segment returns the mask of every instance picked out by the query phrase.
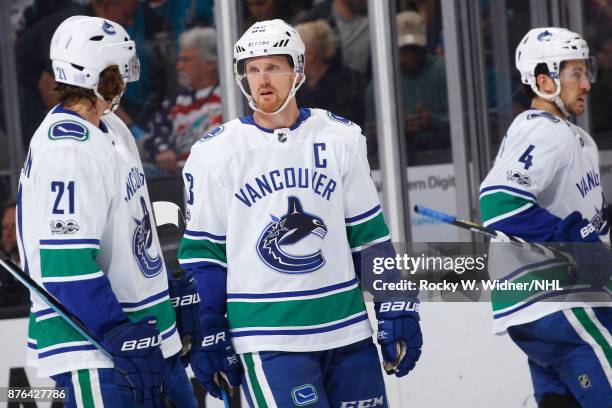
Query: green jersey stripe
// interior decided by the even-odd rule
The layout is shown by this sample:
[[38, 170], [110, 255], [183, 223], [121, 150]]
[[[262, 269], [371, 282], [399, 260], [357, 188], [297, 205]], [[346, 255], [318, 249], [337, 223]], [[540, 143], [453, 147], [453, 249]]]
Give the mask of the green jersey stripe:
[[268, 406], [265, 400], [261, 386], [259, 383], [255, 370], [253, 356], [252, 358], [252, 353], [245, 353], [241, 355], [246, 366], [248, 379], [251, 385], [258, 408], [267, 408]]
[[178, 256], [179, 260], [200, 259], [202, 258], [216, 260], [226, 264], [227, 263], [226, 244], [211, 241], [207, 239], [202, 239], [194, 240], [183, 237], [180, 246]]
[[535, 202], [526, 198], [506, 193], [501, 191], [481, 196], [480, 203], [483, 223], [492, 219], [517, 210], [522, 207], [533, 205]]
[[382, 212], [367, 221], [357, 225], [346, 225], [346, 232], [350, 248], [354, 248], [363, 246], [371, 242], [389, 235], [389, 231], [384, 220], [384, 216]]
[[95, 248], [65, 249], [41, 249], [40, 248], [41, 278], [64, 277], [68, 277], [91, 274], [99, 272], [100, 268], [95, 261], [99, 253], [99, 249]]
[[525, 290], [492, 290], [491, 297], [492, 305], [495, 312], [515, 305], [520, 302], [522, 302], [535, 295], [544, 293], [548, 291], [541, 289], [548, 283], [558, 281], [560, 289], [566, 289], [574, 285], [570, 278], [567, 265], [560, 265], [527, 273], [509, 281], [512, 284], [522, 284]]
[[81, 400], [84, 407], [95, 407], [93, 396], [92, 387], [89, 370], [87, 369], [78, 370], [78, 380], [81, 392]]
[[612, 366], [612, 345], [608, 342], [604, 336], [598, 329], [595, 324], [591, 320], [583, 308], [572, 308], [571, 310], [581, 324], [591, 336], [595, 341], [603, 350], [606, 358], [609, 365]]
[[298, 327], [311, 326], [331, 323], [348, 317], [364, 311], [365, 307], [359, 286], [349, 290], [318, 298], [283, 301], [243, 302], [236, 301], [227, 302], [228, 316], [230, 328], [237, 329], [251, 327]]
[[[29, 336], [36, 340], [37, 344], [37, 349], [41, 349], [66, 343], [86, 340], [75, 330], [60, 316], [56, 316], [37, 321], [34, 314], [30, 312], [30, 331]], [[171, 327], [175, 322], [175, 313], [169, 300], [168, 299], [160, 303], [139, 311], [131, 312], [125, 312], [131, 321], [139, 321], [146, 316], [156, 316], [158, 331], [163, 332]]]

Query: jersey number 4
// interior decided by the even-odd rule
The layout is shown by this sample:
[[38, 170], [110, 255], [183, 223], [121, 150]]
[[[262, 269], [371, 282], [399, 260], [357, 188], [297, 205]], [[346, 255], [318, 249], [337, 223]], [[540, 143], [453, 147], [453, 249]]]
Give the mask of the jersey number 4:
[[57, 193], [57, 195], [53, 207], [53, 214], [65, 214], [65, 206], [66, 205], [62, 206], [62, 198], [66, 189], [68, 192], [68, 214], [74, 214], [74, 180], [67, 183], [60, 181], [51, 181], [51, 191]]
[[521, 156], [518, 161], [524, 164], [525, 171], [526, 170], [527, 170], [532, 166], [533, 162], [533, 155], [531, 154], [535, 147], [534, 145], [529, 145], [529, 146]]

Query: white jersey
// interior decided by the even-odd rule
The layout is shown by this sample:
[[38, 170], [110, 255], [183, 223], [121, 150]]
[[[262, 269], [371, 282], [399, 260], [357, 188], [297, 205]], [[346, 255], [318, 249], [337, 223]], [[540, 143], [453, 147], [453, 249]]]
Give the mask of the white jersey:
[[383, 217], [367, 160], [365, 139], [357, 125], [324, 110], [301, 108], [299, 121], [292, 127], [270, 130], [258, 127], [251, 117], [233, 120], [214, 130], [194, 145], [183, 172], [188, 202], [188, 227], [178, 256], [183, 267], [216, 265], [227, 269], [227, 313], [235, 349], [239, 353], [269, 350], [298, 352], [323, 350], [347, 345], [371, 336], [372, 332], [352, 261], [352, 255], [372, 244], [390, 239]]
[[[60, 300], [68, 309], [81, 318], [101, 342], [106, 323], [127, 317], [133, 321], [149, 315], [156, 317], [162, 339], [161, 350], [167, 358], [182, 348], [176, 331], [174, 310], [169, 302], [167, 276], [153, 219], [143, 170], [134, 140], [124, 123], [112, 113], [103, 117], [99, 128], [59, 105], [49, 113], [33, 136], [21, 176], [18, 197], [18, 243], [24, 270], [35, 280]], [[41, 377], [79, 369], [113, 367], [112, 362], [73, 329], [38, 297], [32, 294], [28, 347], [30, 365], [36, 366]]]
[[[606, 201], [600, 183], [599, 158], [596, 143], [583, 129], [552, 114], [542, 111], [530, 109], [520, 114], [512, 123], [503, 141], [493, 167], [481, 185], [480, 202], [484, 225], [533, 241], [550, 241], [558, 223], [574, 211], [578, 211], [598, 230], [602, 241], [609, 242], [609, 225], [605, 218]], [[540, 290], [536, 289], [519, 292], [492, 292], [492, 301], [494, 316], [494, 332], [503, 333], [507, 327], [533, 321], [554, 312], [578, 306], [609, 306], [612, 299], [610, 291], [597, 291], [573, 284], [569, 278], [567, 264], [544, 257], [526, 249], [520, 249], [507, 244], [491, 243], [489, 266], [490, 278], [522, 283], [536, 280], [560, 283], [561, 290]]]

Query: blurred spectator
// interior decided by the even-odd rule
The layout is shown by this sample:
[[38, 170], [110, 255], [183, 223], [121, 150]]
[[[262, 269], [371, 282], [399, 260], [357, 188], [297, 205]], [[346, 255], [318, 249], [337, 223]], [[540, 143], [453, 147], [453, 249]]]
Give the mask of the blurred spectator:
[[23, 32], [36, 23], [42, 18], [51, 14], [58, 12], [59, 10], [74, 6], [74, 2], [71, 0], [33, 0], [31, 4], [24, 9], [19, 21], [18, 32], [19, 33]]
[[[138, 0], [91, 0], [90, 4], [84, 6], [76, 4], [50, 15], [41, 18], [18, 38], [16, 46], [16, 55], [19, 72], [20, 94], [22, 118], [22, 128], [24, 140], [24, 147], [28, 145], [30, 139], [36, 128], [49, 109], [57, 103], [57, 95], [53, 90], [54, 78], [49, 53], [51, 39], [55, 30], [63, 20], [74, 15], [81, 15], [96, 16], [114, 21], [125, 27], [132, 25], [134, 15], [138, 6]], [[132, 124], [130, 118], [118, 111], [128, 126]]]
[[[215, 29], [210, 28], [193, 28], [183, 33], [179, 39], [180, 48], [179, 57], [176, 67], [178, 72], [178, 81], [185, 89], [178, 94], [174, 99], [164, 101], [160, 110], [154, 114], [151, 126], [151, 138], [147, 143], [147, 147], [152, 153], [153, 159], [158, 169], [164, 172], [173, 173], [180, 169], [189, 155], [192, 144], [207, 133], [222, 123], [222, 110], [218, 74], [218, 67]], [[148, 176], [163, 175], [146, 165]]]
[[248, 29], [254, 22], [275, 19], [281, 19], [289, 23], [293, 21], [294, 16], [298, 13], [309, 8], [312, 4], [312, 0], [295, 0], [291, 1], [281, 0], [243, 0], [244, 20], [243, 30]]
[[297, 101], [299, 106], [310, 107], [318, 107], [332, 112], [363, 126], [365, 111], [365, 98], [364, 91], [365, 85], [360, 73], [339, 64], [330, 64], [336, 53], [336, 47], [332, 31], [327, 22], [323, 20], [318, 20], [313, 22], [302, 23], [295, 27], [305, 44], [305, 66], [306, 82], [297, 93]]
[[317, 4], [313, 9], [297, 17], [294, 22], [299, 23], [321, 19], [325, 20], [334, 32], [338, 49], [338, 57], [342, 64], [361, 73], [367, 81], [371, 78], [370, 46], [369, 25], [367, 13], [367, 0], [328, 0]]
[[591, 101], [593, 133], [600, 134], [607, 134], [608, 137], [612, 136], [612, 118], [609, 113], [612, 102], [612, 39], [607, 38], [603, 43], [600, 48], [596, 53], [597, 67], [598, 71], [597, 76], [597, 84], [592, 88], [590, 97]]
[[[2, 219], [2, 251], [5, 253], [18, 265], [20, 264], [19, 255], [17, 244], [16, 223], [16, 205], [15, 201], [10, 201], [5, 204]], [[4, 308], [9, 307], [29, 304], [29, 291], [20, 283], [13, 278], [4, 268], [0, 268], [0, 307]], [[5, 315], [2, 311], [1, 315]]]
[[16, 201], [10, 201], [4, 205], [2, 223], [2, 251], [6, 254], [15, 262], [19, 265], [19, 254], [17, 245], [16, 224]]
[[[400, 89], [403, 106], [405, 132], [410, 163], [422, 150], [446, 149], [450, 147], [450, 134], [448, 116], [448, 106], [445, 67], [442, 59], [427, 53], [426, 48], [427, 41], [425, 24], [422, 17], [417, 12], [407, 11], [397, 14], [397, 25], [400, 66]], [[375, 112], [373, 90], [373, 84], [368, 85], [367, 131], [370, 145], [376, 146]], [[373, 149], [370, 153], [375, 154], [377, 149]]]
[[[404, 3], [407, 3], [407, 7], [401, 11], [416, 11], [422, 16], [427, 28], [427, 43], [426, 47], [428, 52], [434, 54], [440, 51], [441, 34], [442, 30], [441, 12], [438, 9], [438, 0], [409, 0]], [[482, 4], [488, 3], [486, 1], [481, 3]]]

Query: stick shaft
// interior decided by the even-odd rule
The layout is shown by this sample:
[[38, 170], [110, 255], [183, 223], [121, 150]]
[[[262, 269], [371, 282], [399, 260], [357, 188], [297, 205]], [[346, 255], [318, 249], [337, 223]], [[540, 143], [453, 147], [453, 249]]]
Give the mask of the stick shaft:
[[543, 244], [525, 241], [524, 239], [490, 228], [480, 225], [470, 221], [463, 220], [447, 214], [419, 205], [415, 205], [414, 209], [416, 213], [446, 223], [478, 233], [486, 235], [491, 238], [495, 238], [515, 243], [526, 246], [530, 249], [556, 259], [575, 265], [574, 259], [569, 255], [556, 249]]
[[10, 259], [4, 252], [0, 251], [0, 265], [9, 273], [40, 298], [49, 306], [72, 327], [96, 347], [101, 352], [107, 357], [112, 360], [111, 355], [94, 337], [83, 322], [69, 311], [54, 297], [36, 282]]

